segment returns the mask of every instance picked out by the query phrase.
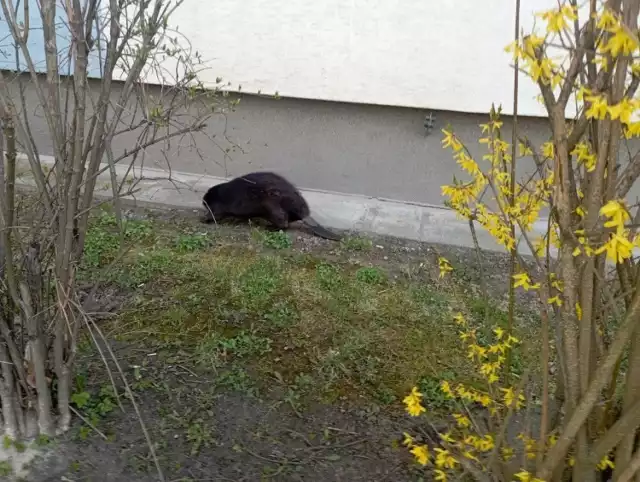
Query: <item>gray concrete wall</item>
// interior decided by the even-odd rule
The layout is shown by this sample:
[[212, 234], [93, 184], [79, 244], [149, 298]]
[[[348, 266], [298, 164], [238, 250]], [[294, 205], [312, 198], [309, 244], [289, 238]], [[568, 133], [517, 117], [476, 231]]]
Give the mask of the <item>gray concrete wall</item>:
[[[284, 175], [301, 187], [436, 205], [442, 205], [440, 185], [451, 182], [453, 175], [464, 178], [449, 151], [442, 148], [440, 130], [450, 124], [479, 160], [486, 150], [476, 142], [481, 134], [479, 124], [487, 121], [488, 116], [441, 111], [435, 111], [435, 129], [427, 136], [423, 123], [428, 110], [336, 103], [296, 99], [276, 99], [245, 95], [233, 112], [213, 118], [204, 134], [173, 141], [170, 149], [163, 153], [158, 148], [147, 150], [145, 157], [145, 165], [163, 168], [171, 161], [172, 170], [217, 176], [235, 176], [254, 170], [274, 170]], [[42, 154], [53, 154], [46, 126], [33, 89], [27, 82], [26, 96], [36, 142]], [[520, 130], [539, 145], [548, 137], [548, 125], [546, 119], [520, 118]], [[121, 135], [114, 146], [116, 153], [136, 146], [136, 132]], [[518, 164], [520, 174], [531, 171], [531, 161], [524, 160]], [[510, 140], [510, 120], [505, 118], [504, 131], [506, 139]], [[163, 96], [158, 87], [149, 87], [149, 92], [157, 98]], [[99, 82], [91, 81], [92, 91], [97, 98]], [[141, 117], [131, 110], [127, 120]], [[120, 90], [119, 84], [114, 90], [114, 103]]]

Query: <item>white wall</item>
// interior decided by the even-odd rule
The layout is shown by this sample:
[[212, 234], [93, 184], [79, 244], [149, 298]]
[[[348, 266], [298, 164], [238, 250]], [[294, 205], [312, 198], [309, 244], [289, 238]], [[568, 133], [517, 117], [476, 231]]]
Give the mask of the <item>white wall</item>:
[[[515, 0], [198, 0], [186, 0], [170, 20], [202, 55], [210, 68], [200, 75], [207, 84], [214, 85], [217, 76], [231, 82], [234, 89], [240, 84], [244, 92], [272, 94], [277, 90], [282, 96], [482, 113], [487, 113], [492, 102], [503, 103], [504, 113], [512, 113], [513, 71], [509, 65], [511, 58], [503, 49], [513, 40], [514, 30]], [[544, 109], [536, 99], [537, 89], [529, 79], [521, 75], [519, 112], [523, 115], [544, 115]], [[524, 31], [529, 31], [534, 19], [533, 13], [557, 5], [557, 0], [522, 0], [521, 14]]]

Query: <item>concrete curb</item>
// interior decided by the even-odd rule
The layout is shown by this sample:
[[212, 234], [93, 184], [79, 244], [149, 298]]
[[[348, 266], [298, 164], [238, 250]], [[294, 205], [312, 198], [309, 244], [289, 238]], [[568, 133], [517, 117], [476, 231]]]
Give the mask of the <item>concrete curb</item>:
[[[473, 247], [473, 239], [466, 221], [458, 219], [454, 211], [447, 208], [355, 195], [306, 189], [300, 189], [308, 203], [314, 218], [327, 227], [339, 230], [349, 230], [408, 239], [418, 241], [466, 247]], [[210, 186], [227, 181], [224, 178], [145, 167], [141, 169], [137, 167], [127, 175], [132, 181], [137, 180], [135, 195], [128, 198], [126, 203], [146, 207], [200, 209], [202, 196]], [[18, 156], [19, 183], [27, 187], [34, 187], [26, 156]], [[477, 233], [479, 245], [486, 250], [501, 252], [506, 251], [484, 230], [478, 228]], [[108, 170], [99, 176], [95, 195], [100, 198], [110, 197], [110, 175]], [[547, 219], [540, 219], [534, 226], [534, 236], [542, 235], [546, 231]], [[117, 178], [122, 181], [127, 173], [128, 166], [117, 166], [115, 170]], [[54, 159], [49, 156], [41, 156], [41, 163], [53, 167]], [[527, 255], [531, 252], [523, 241], [518, 248], [521, 254]]]

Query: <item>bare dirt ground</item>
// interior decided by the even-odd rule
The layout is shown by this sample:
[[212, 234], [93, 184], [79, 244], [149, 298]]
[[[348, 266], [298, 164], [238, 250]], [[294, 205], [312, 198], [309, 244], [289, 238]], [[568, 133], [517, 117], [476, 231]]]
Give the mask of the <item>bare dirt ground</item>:
[[[117, 390], [117, 396], [102, 358], [111, 359], [105, 341], [96, 346], [88, 335], [82, 346], [73, 401], [77, 414], [74, 427], [55, 447], [60, 457], [42, 480], [89, 481], [157, 481], [159, 465], [167, 481], [430, 481], [430, 476], [415, 465], [399, 442], [407, 429], [428, 437], [431, 428], [403, 413], [401, 399], [414, 384], [420, 385], [434, 425], [447, 413], [447, 406], [436, 385], [441, 378], [471, 376], [450, 320], [452, 311], [462, 309], [476, 315], [489, 314], [492, 323], [503, 324], [506, 302], [508, 258], [494, 253], [482, 253], [482, 267], [478, 266], [476, 251], [372, 236], [350, 236], [340, 243], [323, 240], [301, 231], [273, 233], [244, 225], [204, 226], [193, 211], [128, 211], [127, 239], [133, 248], [118, 260], [118, 246], [113, 219], [107, 211], [97, 218], [87, 241], [84, 275], [87, 287], [100, 278], [102, 285], [96, 298], [87, 302], [119, 364], [108, 362]], [[532, 299], [522, 296], [518, 303], [518, 327], [535, 333], [535, 320], [529, 316]], [[453, 283], [438, 279], [437, 256], [447, 257], [455, 267]], [[139, 413], [126, 395], [120, 369], [130, 385]], [[148, 446], [151, 440], [157, 461]]]

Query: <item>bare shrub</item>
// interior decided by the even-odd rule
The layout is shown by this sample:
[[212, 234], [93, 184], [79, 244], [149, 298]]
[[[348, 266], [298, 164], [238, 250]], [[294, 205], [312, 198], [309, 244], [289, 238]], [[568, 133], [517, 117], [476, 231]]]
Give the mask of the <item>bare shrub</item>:
[[[194, 134], [202, 131], [209, 116], [228, 105], [219, 89], [207, 89], [197, 80], [201, 63], [196, 53], [191, 51], [188, 42], [168, 27], [168, 19], [181, 2], [168, 0], [111, 0], [107, 2], [71, 0], [62, 4], [49, 0], [0, 0], [3, 17], [9, 25], [17, 72], [0, 71], [0, 121], [5, 162], [0, 165], [0, 394], [3, 433], [14, 439], [60, 433], [68, 430], [72, 417], [69, 403], [79, 331], [86, 328], [97, 338], [100, 332], [82, 308], [76, 284], [77, 270], [82, 258], [86, 232], [99, 177], [108, 175], [111, 196], [121, 226], [121, 198], [135, 193], [140, 177], [131, 179], [135, 166], [143, 165], [149, 147], [164, 156], [180, 147], [195, 148]], [[43, 116], [55, 161], [48, 166], [38, 149], [32, 123]], [[47, 71], [39, 74], [30, 40], [35, 35], [42, 36]], [[29, 177], [35, 192], [25, 199], [16, 195], [16, 182]], [[30, 29], [30, 11], [36, 9], [42, 21], [42, 29]], [[100, 79], [91, 80], [88, 73], [100, 70]], [[67, 48], [57, 45], [64, 36], [70, 40]], [[136, 140], [132, 145], [122, 145], [124, 138]], [[117, 175], [116, 169], [125, 166], [125, 175]], [[55, 401], [52, 397], [52, 381], [56, 381]], [[29, 95], [37, 99], [37, 105], [29, 104]], [[153, 80], [158, 86], [150, 86], [142, 80]]]

